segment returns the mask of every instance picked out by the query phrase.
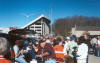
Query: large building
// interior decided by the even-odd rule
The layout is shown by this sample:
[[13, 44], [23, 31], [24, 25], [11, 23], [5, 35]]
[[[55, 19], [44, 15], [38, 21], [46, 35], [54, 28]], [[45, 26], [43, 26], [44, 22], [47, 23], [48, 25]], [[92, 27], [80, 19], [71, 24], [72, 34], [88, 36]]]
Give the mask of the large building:
[[76, 37], [80, 37], [82, 34], [87, 32], [91, 35], [100, 35], [100, 27], [94, 26], [76, 26], [74, 27], [73, 27], [71, 32], [73, 33], [71, 34], [78, 36]]
[[33, 30], [37, 33], [41, 35], [48, 35], [50, 32], [50, 21], [51, 23], [50, 19], [43, 15], [40, 16], [34, 20], [27, 24], [23, 27], [21, 28], [26, 29]]

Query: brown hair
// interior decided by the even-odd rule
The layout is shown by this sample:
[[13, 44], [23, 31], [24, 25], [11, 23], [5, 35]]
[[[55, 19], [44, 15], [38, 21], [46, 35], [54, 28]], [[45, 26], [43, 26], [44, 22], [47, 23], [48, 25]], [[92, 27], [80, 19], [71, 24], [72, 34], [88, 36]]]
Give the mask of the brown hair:
[[69, 56], [66, 58], [65, 59], [65, 63], [75, 63], [73, 58]]
[[15, 42], [16, 46], [17, 44], [19, 48], [22, 49], [24, 46], [24, 40], [16, 40]]
[[39, 44], [45, 42], [47, 40], [43, 39], [40, 39], [39, 42]]

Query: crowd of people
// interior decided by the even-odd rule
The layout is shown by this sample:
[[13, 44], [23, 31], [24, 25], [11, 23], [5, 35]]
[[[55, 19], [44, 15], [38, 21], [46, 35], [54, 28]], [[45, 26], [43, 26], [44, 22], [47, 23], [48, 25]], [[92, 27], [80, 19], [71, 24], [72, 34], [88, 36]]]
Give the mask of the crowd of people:
[[[69, 36], [62, 38], [64, 37], [44, 37], [44, 36], [37, 39], [36, 38], [32, 39], [34, 38], [29, 38], [19, 39], [14, 42], [14, 45], [10, 45], [10, 43], [6, 38], [2, 37], [0, 37], [0, 63], [16, 63], [14, 62], [19, 63], [88, 63], [88, 55], [92, 52], [97, 56], [100, 57], [100, 36], [91, 38], [91, 40], [87, 34], [82, 34], [84, 35], [78, 38], [73, 35]], [[9, 58], [5, 57], [7, 56], [11, 56]], [[91, 51], [91, 47], [92, 49], [93, 51]]]

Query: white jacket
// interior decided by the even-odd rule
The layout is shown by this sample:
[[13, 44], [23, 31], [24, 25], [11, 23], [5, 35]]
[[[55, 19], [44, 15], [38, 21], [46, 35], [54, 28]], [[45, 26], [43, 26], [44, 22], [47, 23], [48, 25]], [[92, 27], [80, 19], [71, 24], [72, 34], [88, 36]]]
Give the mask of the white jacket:
[[69, 46], [67, 46], [69, 42], [70, 44], [70, 41], [68, 42], [65, 41], [64, 50], [63, 51], [64, 55], [67, 55], [67, 51], [68, 47]]
[[86, 59], [88, 54], [88, 48], [87, 44], [83, 43], [82, 44], [78, 46], [78, 50], [77, 53], [78, 57], [75, 58], [79, 59]]

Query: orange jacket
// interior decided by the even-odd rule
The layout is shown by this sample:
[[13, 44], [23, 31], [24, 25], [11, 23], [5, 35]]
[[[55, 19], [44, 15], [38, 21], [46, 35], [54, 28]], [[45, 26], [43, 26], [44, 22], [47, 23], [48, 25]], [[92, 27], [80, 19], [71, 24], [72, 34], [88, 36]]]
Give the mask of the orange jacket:
[[63, 51], [64, 47], [60, 45], [56, 45], [55, 47], [54, 45], [54, 49], [56, 54], [56, 58], [60, 58], [64, 59], [64, 55]]

